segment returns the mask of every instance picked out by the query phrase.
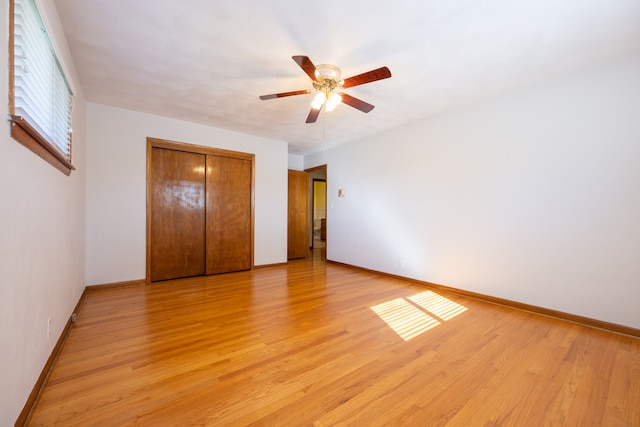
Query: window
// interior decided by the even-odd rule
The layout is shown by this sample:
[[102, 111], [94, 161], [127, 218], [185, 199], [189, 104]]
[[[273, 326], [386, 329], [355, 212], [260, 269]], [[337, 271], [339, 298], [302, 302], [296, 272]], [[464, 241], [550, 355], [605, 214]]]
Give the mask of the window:
[[10, 0], [10, 74], [9, 111], [12, 137], [67, 175], [74, 169], [71, 160], [71, 144], [72, 136], [71, 127], [72, 99], [73, 95], [34, 0]]

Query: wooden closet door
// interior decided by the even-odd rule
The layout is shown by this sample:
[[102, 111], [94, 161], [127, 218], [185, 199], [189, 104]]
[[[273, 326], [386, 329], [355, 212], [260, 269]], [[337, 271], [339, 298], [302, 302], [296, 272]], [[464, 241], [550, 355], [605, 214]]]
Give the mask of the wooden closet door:
[[151, 281], [166, 280], [176, 278], [203, 275], [205, 271], [205, 155], [153, 147], [152, 151], [151, 190], [151, 213], [152, 217], [150, 231], [151, 246], [150, 253], [150, 267]]
[[288, 259], [302, 258], [307, 256], [309, 249], [308, 195], [309, 190], [308, 185], [308, 176], [307, 172], [288, 170], [288, 177]]
[[207, 184], [206, 207], [207, 216], [206, 237], [206, 275], [246, 270], [251, 270], [252, 257], [251, 228], [252, 173], [251, 161], [242, 159], [211, 155], [206, 155], [207, 171], [206, 178]]

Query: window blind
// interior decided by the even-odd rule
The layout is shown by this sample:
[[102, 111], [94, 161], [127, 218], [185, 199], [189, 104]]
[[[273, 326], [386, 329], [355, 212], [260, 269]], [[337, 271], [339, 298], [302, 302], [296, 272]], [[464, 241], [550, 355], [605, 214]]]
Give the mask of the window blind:
[[71, 161], [71, 139], [72, 93], [34, 0], [14, 0], [14, 62], [13, 115], [19, 124], [22, 119], [48, 142], [69, 162]]

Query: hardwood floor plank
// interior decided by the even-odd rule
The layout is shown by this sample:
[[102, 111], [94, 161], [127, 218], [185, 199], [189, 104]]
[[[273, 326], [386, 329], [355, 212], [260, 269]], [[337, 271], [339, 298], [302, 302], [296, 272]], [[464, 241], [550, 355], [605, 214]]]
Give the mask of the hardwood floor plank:
[[606, 332], [439, 291], [431, 291], [412, 283], [340, 265], [327, 264], [318, 256], [246, 272], [161, 282], [146, 286], [101, 289], [86, 293], [75, 323], [28, 424], [33, 426], [214, 425], [296, 426], [301, 425], [427, 425], [431, 426], [614, 425], [640, 426], [640, 339]]
[[640, 351], [640, 341], [635, 341], [626, 349], [617, 352], [614, 366], [625, 366], [629, 368], [625, 370], [617, 369], [613, 370], [610, 381], [610, 386], [607, 396], [604, 418], [620, 425], [636, 426], [640, 425], [640, 358], [637, 356]]

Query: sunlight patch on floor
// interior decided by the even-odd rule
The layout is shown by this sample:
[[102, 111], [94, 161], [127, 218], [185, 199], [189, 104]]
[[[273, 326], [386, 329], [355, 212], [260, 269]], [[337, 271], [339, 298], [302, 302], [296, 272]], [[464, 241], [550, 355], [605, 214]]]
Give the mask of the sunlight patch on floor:
[[441, 323], [401, 297], [372, 307], [370, 308], [383, 320], [403, 339], [407, 341], [436, 326]]
[[396, 332], [403, 340], [407, 341], [441, 324], [441, 321], [447, 321], [469, 309], [431, 291], [427, 291], [407, 298], [399, 298], [376, 305], [370, 308]]
[[467, 310], [467, 308], [431, 291], [427, 291], [408, 298], [409, 300], [445, 321], [449, 320]]

